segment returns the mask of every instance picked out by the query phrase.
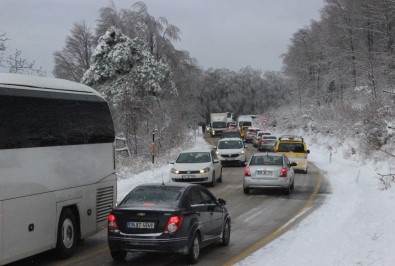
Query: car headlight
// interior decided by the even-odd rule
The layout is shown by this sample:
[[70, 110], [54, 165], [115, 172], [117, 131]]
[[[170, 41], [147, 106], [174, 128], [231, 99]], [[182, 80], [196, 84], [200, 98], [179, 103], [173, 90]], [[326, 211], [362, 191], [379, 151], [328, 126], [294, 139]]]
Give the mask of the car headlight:
[[171, 173], [174, 174], [179, 174], [179, 171], [177, 169], [173, 168], [171, 168]]
[[215, 152], [217, 153], [215, 154], [220, 155], [220, 152], [218, 151]]
[[240, 153], [241, 155], [245, 153], [245, 151], [243, 149]]
[[211, 169], [207, 167], [205, 168], [200, 170], [200, 172], [201, 174], [206, 173], [208, 173], [210, 170]]

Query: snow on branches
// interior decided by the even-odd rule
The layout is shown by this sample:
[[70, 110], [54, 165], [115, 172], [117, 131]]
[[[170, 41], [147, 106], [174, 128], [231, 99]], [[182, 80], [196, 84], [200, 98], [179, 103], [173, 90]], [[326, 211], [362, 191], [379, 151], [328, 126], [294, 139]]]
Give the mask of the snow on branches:
[[174, 84], [169, 78], [170, 74], [170, 68], [168, 64], [162, 61], [158, 61], [149, 51], [141, 40], [137, 38], [132, 39], [125, 35], [118, 28], [111, 27], [99, 40], [98, 44], [92, 56], [92, 62], [90, 67], [84, 75], [81, 82], [94, 87], [103, 94], [107, 99], [115, 104], [125, 99], [124, 97], [136, 97], [143, 98], [146, 96], [156, 96], [167, 91], [173, 95], [176, 91]]

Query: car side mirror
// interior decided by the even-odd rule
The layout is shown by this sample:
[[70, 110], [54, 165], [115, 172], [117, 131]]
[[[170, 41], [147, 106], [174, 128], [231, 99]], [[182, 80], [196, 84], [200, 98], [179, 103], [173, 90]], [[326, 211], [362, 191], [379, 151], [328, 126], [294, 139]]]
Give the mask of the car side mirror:
[[310, 150], [307, 150], [306, 153], [309, 154], [310, 154]]
[[220, 198], [218, 198], [218, 204], [221, 206], [226, 205], [226, 201], [224, 199]]

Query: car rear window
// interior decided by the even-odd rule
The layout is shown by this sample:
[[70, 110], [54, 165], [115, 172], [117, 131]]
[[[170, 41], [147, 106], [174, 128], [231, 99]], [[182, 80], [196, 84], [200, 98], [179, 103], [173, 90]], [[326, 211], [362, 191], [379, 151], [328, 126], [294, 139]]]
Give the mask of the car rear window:
[[277, 156], [254, 156], [251, 158], [250, 165], [283, 165], [283, 157]]
[[154, 208], [158, 207], [167, 208], [173, 208], [177, 206], [180, 200], [184, 187], [179, 187], [161, 186], [141, 186], [134, 189], [130, 192], [121, 204], [126, 205], [133, 207], [141, 207]]
[[291, 152], [300, 153], [304, 153], [305, 151], [303, 143], [280, 143], [278, 147], [278, 152]]
[[268, 135], [261, 135], [261, 138], [264, 139], [271, 139], [275, 140], [278, 139], [274, 136]]

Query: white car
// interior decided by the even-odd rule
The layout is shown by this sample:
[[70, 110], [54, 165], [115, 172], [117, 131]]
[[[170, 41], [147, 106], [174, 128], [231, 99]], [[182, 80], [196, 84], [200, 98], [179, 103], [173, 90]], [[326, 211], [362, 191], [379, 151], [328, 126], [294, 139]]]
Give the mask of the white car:
[[221, 162], [221, 164], [234, 164], [245, 165], [247, 160], [246, 149], [245, 145], [242, 139], [238, 138], [223, 138], [225, 139], [220, 139], [216, 148], [217, 148], [216, 153], [218, 157], [218, 158]]
[[210, 149], [190, 149], [180, 153], [171, 169], [170, 180], [174, 182], [183, 182], [196, 183], [209, 184], [214, 187], [217, 181], [222, 183], [222, 166], [216, 155], [214, 151]]

